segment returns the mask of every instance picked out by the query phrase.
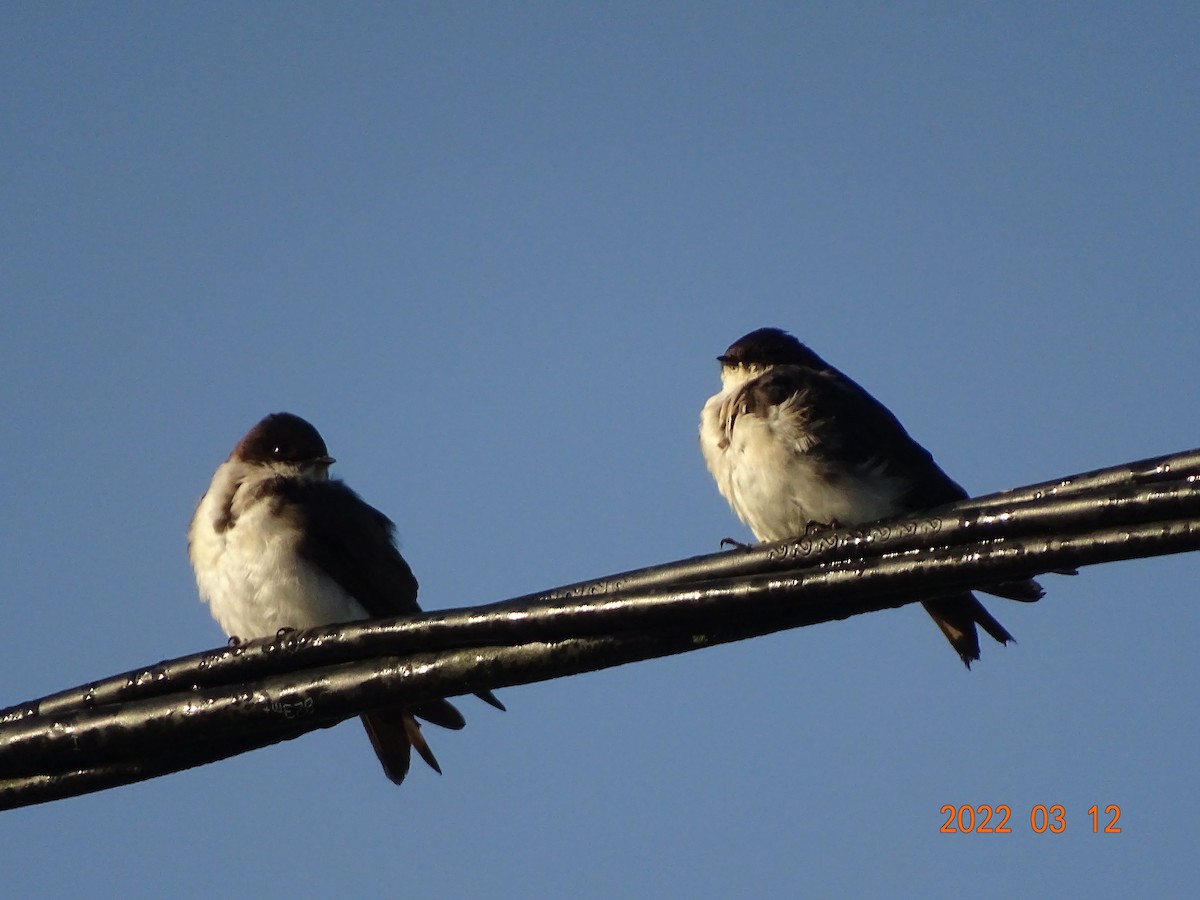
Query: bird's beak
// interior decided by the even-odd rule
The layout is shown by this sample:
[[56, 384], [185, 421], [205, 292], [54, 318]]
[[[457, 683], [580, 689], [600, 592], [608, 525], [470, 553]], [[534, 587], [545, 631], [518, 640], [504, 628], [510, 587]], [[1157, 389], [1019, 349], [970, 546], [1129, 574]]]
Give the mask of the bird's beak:
[[719, 361], [723, 366], [731, 365], [732, 361], [731, 357], [725, 355], [721, 355], [715, 358]]
[[331, 465], [337, 461], [329, 456], [324, 456], [317, 458], [316, 462], [319, 464], [327, 467]]

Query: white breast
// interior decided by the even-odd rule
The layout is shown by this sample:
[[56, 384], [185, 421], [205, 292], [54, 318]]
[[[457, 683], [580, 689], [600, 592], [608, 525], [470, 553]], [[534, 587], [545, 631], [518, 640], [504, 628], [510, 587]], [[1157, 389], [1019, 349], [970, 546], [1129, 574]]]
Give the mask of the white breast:
[[894, 480], [881, 478], [879, 471], [857, 470], [832, 464], [809, 439], [802, 414], [789, 402], [771, 407], [764, 416], [740, 410], [738, 395], [743, 387], [735, 383], [708, 400], [702, 413], [700, 433], [702, 453], [719, 489], [737, 515], [760, 541], [784, 540], [802, 535], [810, 523], [853, 525], [882, 518], [898, 511], [896, 502], [902, 486]]
[[[304, 628], [368, 617], [362, 606], [327, 575], [297, 554], [300, 532], [272, 513], [268, 501], [246, 502], [250, 483], [237, 483], [236, 463], [227, 462], [218, 470], [211, 487], [197, 508], [189, 534], [189, 551], [201, 597], [209, 603], [212, 614], [227, 635], [245, 639], [272, 636], [283, 628]], [[219, 532], [215, 526], [224, 508], [224, 499], [229, 489], [235, 490], [233, 507], [237, 517], [234, 526]]]

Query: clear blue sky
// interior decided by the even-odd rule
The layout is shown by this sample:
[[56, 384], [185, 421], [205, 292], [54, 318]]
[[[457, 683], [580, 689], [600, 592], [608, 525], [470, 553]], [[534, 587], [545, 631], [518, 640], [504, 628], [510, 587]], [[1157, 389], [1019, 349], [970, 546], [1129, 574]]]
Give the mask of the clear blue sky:
[[[0, 485], [0, 678], [5, 704], [222, 642], [187, 567], [184, 533], [195, 502], [238, 437], [265, 412], [293, 410], [322, 430], [343, 478], [396, 520], [428, 608], [466, 605], [715, 549], [722, 536], [747, 537], [707, 476], [694, 438], [699, 408], [718, 383], [715, 356], [745, 331], [768, 324], [789, 328], [887, 403], [951, 474], [977, 493], [1198, 445], [1196, 394], [1200, 304], [1200, 11], [1195, 4], [1024, 4], [4, 4], [0, 9], [0, 418], [6, 462]], [[1181, 896], [1196, 879], [1198, 558], [1185, 556], [1092, 568], [1073, 579], [1049, 576], [1041, 604], [988, 603], [1021, 643], [989, 646], [968, 674], [925, 615], [911, 608], [504, 693], [507, 715], [467, 698], [465, 732], [429, 732], [446, 776], [417, 767], [401, 790], [383, 779], [361, 730], [352, 724], [174, 777], [0, 816], [0, 859], [10, 896], [559, 896], [1012, 895]], [[1012, 835], [939, 835], [942, 804], [1010, 804]], [[1027, 820], [1034, 804], [1066, 806], [1067, 833], [1034, 835]], [[1086, 809], [1119, 803], [1122, 835], [1092, 835]]]

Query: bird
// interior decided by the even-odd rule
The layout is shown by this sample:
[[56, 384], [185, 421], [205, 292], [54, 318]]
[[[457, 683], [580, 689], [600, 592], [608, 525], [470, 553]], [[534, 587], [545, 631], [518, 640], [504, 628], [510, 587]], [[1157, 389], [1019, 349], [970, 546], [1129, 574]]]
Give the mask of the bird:
[[[722, 387], [702, 407], [698, 440], [708, 469], [732, 509], [761, 543], [793, 539], [823, 528], [856, 526], [966, 498], [968, 493], [939, 467], [930, 453], [910, 436], [896, 417], [872, 395], [786, 331], [768, 326], [739, 337], [719, 358]], [[1002, 645], [1015, 640], [970, 591], [922, 603], [968, 669], [981, 656], [976, 624]], [[987, 593], [1032, 603], [1044, 594], [1041, 586], [1030, 578], [980, 586]]]
[[[267, 415], [245, 434], [215, 472], [210, 485], [196, 507], [188, 532], [189, 555], [201, 598], [231, 641], [270, 637], [282, 631], [419, 612], [417, 579], [396, 546], [394, 523], [340, 480], [328, 476], [334, 461], [316, 427], [297, 415], [281, 412]], [[360, 717], [387, 778], [400, 785], [409, 769], [411, 747], [440, 775], [441, 769], [423, 736], [417, 717], [446, 728], [460, 730], [466, 722], [454, 705], [443, 699], [367, 712]], [[501, 710], [505, 707], [487, 690], [477, 695]]]

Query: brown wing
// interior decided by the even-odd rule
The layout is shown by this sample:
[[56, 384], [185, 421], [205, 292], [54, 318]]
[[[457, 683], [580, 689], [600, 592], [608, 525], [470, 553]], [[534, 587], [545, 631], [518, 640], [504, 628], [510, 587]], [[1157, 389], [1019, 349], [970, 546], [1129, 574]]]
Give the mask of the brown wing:
[[809, 439], [815, 452], [851, 467], [878, 469], [885, 475], [904, 479], [910, 484], [905, 506], [915, 511], [966, 497], [966, 492], [941, 469], [927, 450], [913, 439], [895, 416], [859, 385], [834, 368], [815, 369], [803, 366], [777, 366], [747, 386], [759, 395], [753, 402], [778, 404], [790, 400], [803, 410]]
[[418, 583], [410, 568], [397, 549], [394, 538], [394, 525], [386, 516], [366, 503], [341, 481], [314, 481], [289, 478], [278, 479], [273, 493], [281, 507], [280, 513], [294, 518], [306, 537], [298, 549], [301, 556], [317, 566], [360, 603], [372, 618], [388, 617], [421, 611], [417, 601]]
[[[909, 482], [903, 507], [914, 512], [968, 497], [967, 493], [937, 465], [930, 453], [910, 436], [897, 418], [862, 387], [826, 363], [822, 369], [801, 366], [777, 366], [746, 386], [745, 409], [761, 412], [768, 406], [792, 402], [802, 413], [808, 450], [849, 466], [873, 470]], [[922, 603], [927, 611], [967, 666], [980, 655], [976, 624], [1002, 644], [1014, 641], [1011, 635], [970, 592]], [[980, 587], [1006, 597], [1027, 601], [1041, 598], [1042, 588], [1030, 579]]]
[[[388, 517], [362, 500], [360, 496], [338, 479], [321, 482], [280, 478], [275, 493], [284, 513], [295, 517], [306, 537], [299, 549], [299, 554], [317, 566], [360, 603], [372, 618], [383, 618], [419, 612], [418, 581], [395, 545], [394, 525]], [[395, 772], [407, 771], [407, 744], [401, 749], [401, 736], [418, 737], [420, 744], [411, 741], [423, 758], [440, 772], [415, 722], [404, 723], [414, 715], [445, 728], [459, 730], [466, 724], [460, 712], [446, 700], [432, 700], [401, 710], [383, 710], [364, 718], [364, 724], [389, 777]], [[489, 690], [476, 695], [502, 711], [505, 707]]]

